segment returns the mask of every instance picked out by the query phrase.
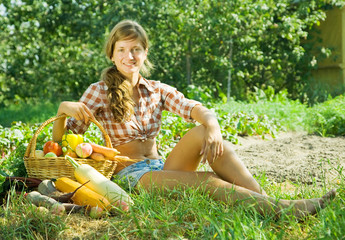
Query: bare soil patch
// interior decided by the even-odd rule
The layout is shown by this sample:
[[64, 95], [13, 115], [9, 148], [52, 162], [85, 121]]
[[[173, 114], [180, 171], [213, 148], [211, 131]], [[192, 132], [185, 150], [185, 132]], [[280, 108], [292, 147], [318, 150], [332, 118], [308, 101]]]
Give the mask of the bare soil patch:
[[328, 184], [339, 181], [339, 172], [341, 167], [345, 167], [345, 137], [324, 137], [313, 135], [309, 135], [303, 132], [289, 132], [279, 134], [275, 139], [269, 138], [263, 139], [259, 137], [241, 137], [238, 145], [234, 145], [234, 149], [249, 169], [255, 175], [262, 175], [264, 172], [268, 178], [278, 183], [289, 181], [297, 183], [308, 184], [316, 183], [321, 186], [326, 180]]

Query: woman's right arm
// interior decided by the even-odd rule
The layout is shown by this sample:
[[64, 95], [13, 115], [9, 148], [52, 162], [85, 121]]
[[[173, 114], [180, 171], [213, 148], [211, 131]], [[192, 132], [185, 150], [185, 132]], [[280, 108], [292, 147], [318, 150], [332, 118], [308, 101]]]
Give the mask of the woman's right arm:
[[[62, 115], [60, 114], [65, 114], [68, 116], [73, 117], [77, 120], [83, 120], [86, 124], [88, 123], [90, 118], [94, 119], [94, 117], [90, 110], [84, 103], [80, 102], [73, 102], [65, 101], [61, 103], [57, 112], [57, 116]], [[61, 141], [62, 137], [65, 133], [66, 129], [67, 118], [61, 118], [53, 122], [53, 131], [52, 133], [53, 137], [53, 141]]]

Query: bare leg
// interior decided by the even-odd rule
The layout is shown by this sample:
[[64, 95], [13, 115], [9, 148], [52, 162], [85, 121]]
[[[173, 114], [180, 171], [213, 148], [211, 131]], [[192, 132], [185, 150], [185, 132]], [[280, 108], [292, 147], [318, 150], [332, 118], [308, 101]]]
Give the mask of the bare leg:
[[258, 193], [243, 187], [237, 186], [221, 179], [216, 174], [209, 172], [198, 172], [176, 171], [158, 171], [146, 173], [140, 180], [138, 186], [150, 191], [156, 187], [160, 189], [173, 189], [177, 187], [182, 188], [187, 188], [192, 187], [204, 189], [213, 199], [221, 201], [231, 205], [236, 203], [243, 204], [247, 206], [252, 206], [262, 214], [272, 214], [278, 216], [286, 210], [289, 210], [285, 214], [296, 216], [298, 218], [302, 218], [308, 215], [316, 213], [318, 209], [324, 208], [329, 201], [335, 197], [335, 191], [333, 190], [328, 193], [321, 198], [297, 200], [278, 200]]
[[[169, 155], [164, 166], [164, 170], [194, 171], [196, 170], [201, 160], [201, 155], [199, 154], [203, 143], [205, 130], [204, 126], [201, 125], [192, 129], [182, 138]], [[266, 195], [260, 186], [243, 163], [238, 157], [232, 149], [230, 142], [224, 141], [224, 152], [222, 156], [217, 159], [210, 166], [219, 177], [228, 182], [251, 190]]]

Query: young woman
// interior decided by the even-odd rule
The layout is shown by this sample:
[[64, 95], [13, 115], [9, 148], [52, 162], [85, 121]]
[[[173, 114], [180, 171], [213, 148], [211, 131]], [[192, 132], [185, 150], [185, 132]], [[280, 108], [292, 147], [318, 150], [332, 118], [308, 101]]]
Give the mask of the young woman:
[[[329, 192], [321, 198], [296, 200], [278, 200], [268, 196], [234, 152], [230, 143], [222, 139], [220, 128], [216, 116], [199, 102], [187, 99], [174, 88], [158, 81], [147, 80], [141, 74], [147, 74], [152, 66], [147, 57], [149, 47], [146, 32], [137, 22], [126, 20], [117, 24], [112, 30], [105, 47], [106, 56], [112, 61], [114, 65], [104, 70], [100, 81], [90, 85], [81, 98], [79, 102], [62, 102], [59, 107], [57, 115], [66, 114], [72, 118], [56, 120], [53, 127], [53, 140], [60, 141], [66, 130], [70, 129], [77, 133], [82, 133], [86, 131], [89, 125], [89, 119], [95, 118], [103, 125], [111, 139], [113, 147], [120, 151], [121, 155], [128, 156], [131, 160], [122, 162], [117, 168], [114, 174], [127, 179], [131, 187], [142, 187], [148, 190], [153, 186], [170, 189], [177, 187], [202, 187], [215, 199], [230, 204], [237, 202], [254, 206], [259, 212], [276, 214], [286, 208], [292, 209], [288, 212], [298, 217], [313, 214], [335, 196], [335, 189]], [[160, 130], [162, 110], [167, 110], [179, 115], [188, 121], [195, 121], [201, 124], [190, 130], [179, 142], [171, 152], [164, 162], [158, 153], [155, 138]], [[213, 172], [200, 172], [196, 171], [200, 162], [208, 162]]]

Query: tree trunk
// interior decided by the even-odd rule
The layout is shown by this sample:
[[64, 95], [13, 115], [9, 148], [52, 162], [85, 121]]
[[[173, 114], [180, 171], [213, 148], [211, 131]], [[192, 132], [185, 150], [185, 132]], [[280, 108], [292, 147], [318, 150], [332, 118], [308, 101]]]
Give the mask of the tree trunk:
[[232, 39], [230, 39], [229, 54], [229, 66], [228, 73], [227, 90], [227, 101], [230, 101], [231, 91], [231, 83], [232, 77], [231, 73], [232, 67], [232, 57], [233, 43]]
[[187, 81], [188, 85], [191, 85], [192, 83], [192, 57], [191, 59], [192, 53], [192, 42], [189, 38], [188, 43], [188, 47], [186, 57], [186, 63], [187, 77]]

